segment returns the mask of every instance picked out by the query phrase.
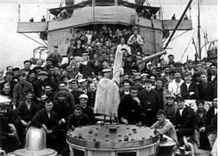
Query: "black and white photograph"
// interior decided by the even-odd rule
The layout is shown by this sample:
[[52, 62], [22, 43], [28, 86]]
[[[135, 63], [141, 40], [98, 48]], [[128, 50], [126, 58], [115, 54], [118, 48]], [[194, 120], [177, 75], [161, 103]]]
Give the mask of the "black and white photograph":
[[218, 29], [219, 15], [217, 0], [0, 0], [0, 93], [0, 156], [218, 156], [218, 76]]

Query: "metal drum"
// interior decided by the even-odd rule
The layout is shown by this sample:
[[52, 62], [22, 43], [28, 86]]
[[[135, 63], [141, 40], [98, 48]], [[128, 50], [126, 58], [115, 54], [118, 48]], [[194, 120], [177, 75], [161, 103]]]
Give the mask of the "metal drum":
[[46, 148], [46, 133], [44, 129], [42, 127], [41, 129], [33, 127], [30, 127], [27, 132], [26, 135], [26, 137], [25, 148], [17, 150], [7, 155], [10, 156], [57, 156], [57, 152], [56, 151], [52, 149]]
[[160, 139], [160, 136], [154, 134], [153, 130], [148, 127], [138, 127], [134, 125], [93, 125], [89, 126], [79, 127], [74, 130], [69, 130], [67, 133], [66, 139], [70, 149], [70, 155], [73, 156], [156, 156], [158, 152], [158, 147]]

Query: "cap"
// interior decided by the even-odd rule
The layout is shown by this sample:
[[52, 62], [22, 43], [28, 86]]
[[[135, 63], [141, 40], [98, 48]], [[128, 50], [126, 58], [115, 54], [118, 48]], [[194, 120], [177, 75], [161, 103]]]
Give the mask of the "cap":
[[146, 78], [145, 83], [151, 83], [153, 82], [149, 79], [147, 79]]
[[11, 70], [13, 71], [19, 71], [21, 69], [18, 67], [16, 67]]
[[179, 101], [184, 101], [184, 98], [180, 96], [177, 96], [176, 99], [177, 103]]
[[140, 77], [148, 76], [150, 74], [144, 73], [140, 75], [142, 76]]
[[192, 76], [190, 72], [188, 72], [184, 73], [185, 78], [187, 76]]
[[80, 79], [79, 78], [78, 83], [82, 83], [86, 81], [86, 79], [82, 79], [84, 78]]
[[6, 75], [10, 74], [13, 75], [15, 74], [11, 71], [7, 71], [6, 74]]
[[105, 73], [111, 72], [111, 69], [109, 68], [105, 69], [103, 69], [102, 72]]
[[159, 109], [156, 115], [166, 115], [165, 111], [161, 109]]
[[175, 99], [175, 96], [173, 94], [169, 94], [165, 96], [166, 99], [170, 98]]
[[26, 60], [23, 62], [24, 64], [30, 62], [28, 63], [32, 64], [32, 61], [30, 60]]
[[25, 95], [29, 94], [33, 94], [33, 91], [31, 90], [27, 90], [26, 92], [25, 90]]
[[88, 96], [85, 94], [81, 94], [79, 97], [79, 99], [83, 98], [88, 99]]
[[33, 68], [33, 70], [37, 70], [38, 69], [43, 70], [43, 67], [39, 66], [37, 66]]
[[49, 74], [45, 71], [40, 71], [38, 75], [47, 75]]

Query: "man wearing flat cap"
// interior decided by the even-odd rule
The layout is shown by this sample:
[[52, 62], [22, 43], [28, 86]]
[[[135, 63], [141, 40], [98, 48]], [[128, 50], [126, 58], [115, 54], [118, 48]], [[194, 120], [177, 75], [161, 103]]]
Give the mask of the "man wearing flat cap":
[[183, 136], [193, 136], [195, 131], [195, 115], [193, 109], [189, 107], [185, 104], [185, 102], [183, 98], [178, 96], [176, 99], [178, 107], [177, 114], [176, 112], [175, 119], [175, 123], [174, 123], [176, 130], [178, 138], [179, 142], [180, 140], [180, 146], [183, 142], [182, 143]]
[[198, 85], [196, 83], [192, 82], [192, 77], [191, 73], [187, 72], [186, 74], [185, 72], [184, 78], [185, 82], [181, 84], [181, 96], [185, 99], [198, 99], [199, 95]]
[[160, 100], [159, 95], [156, 90], [152, 89], [152, 81], [150, 79], [146, 79], [145, 84], [145, 89], [141, 90], [138, 96], [140, 100], [141, 108], [142, 121], [143, 125], [149, 126], [150, 127], [155, 121], [156, 123], [156, 114], [159, 108], [159, 106]]
[[175, 96], [171, 94], [167, 94], [165, 97], [166, 101], [164, 108], [164, 110], [168, 119], [173, 123], [174, 123], [175, 119], [175, 117], [178, 107], [176, 103], [175, 102]]
[[34, 90], [33, 85], [26, 80], [26, 74], [22, 72], [21, 72], [19, 76], [19, 82], [14, 86], [13, 93], [13, 104], [16, 106], [18, 106], [19, 103], [24, 101], [25, 99], [25, 92], [27, 91], [31, 91], [33, 92]]

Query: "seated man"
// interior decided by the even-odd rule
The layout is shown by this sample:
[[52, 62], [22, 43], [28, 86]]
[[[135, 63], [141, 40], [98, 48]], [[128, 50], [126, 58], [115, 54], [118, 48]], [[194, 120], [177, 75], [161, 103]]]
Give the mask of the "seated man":
[[172, 123], [167, 119], [166, 120], [166, 115], [164, 111], [165, 110], [160, 110], [162, 109], [158, 110], [157, 115], [157, 119], [158, 121], [154, 123], [151, 127], [153, 129], [155, 129], [155, 132], [160, 134], [164, 134], [171, 138], [176, 142], [177, 142], [177, 136], [176, 131]]
[[52, 110], [53, 106], [53, 102], [49, 99], [48, 98], [45, 102], [45, 108], [42, 109], [37, 112], [32, 119], [31, 122], [32, 125], [39, 128], [44, 128], [47, 134], [47, 147], [52, 148], [56, 150], [60, 153], [65, 142], [65, 129], [60, 128], [62, 123], [63, 125], [65, 122], [65, 120], [64, 119], [58, 120], [58, 116], [57, 113]]
[[164, 110], [166, 114], [168, 119], [173, 123], [174, 123], [175, 117], [177, 111], [177, 107], [178, 107], [176, 103], [175, 102], [175, 96], [171, 94], [169, 94], [165, 96], [167, 102], [166, 102]]
[[83, 113], [83, 108], [79, 105], [75, 105], [74, 108], [73, 114], [70, 115], [68, 122], [68, 127], [67, 125], [68, 129], [72, 128], [70, 129], [75, 129], [75, 127], [84, 126], [89, 125], [90, 124], [90, 120], [89, 120], [88, 116]]
[[93, 110], [90, 106], [89, 107], [87, 101], [88, 103], [88, 96], [85, 94], [81, 94], [79, 98], [80, 106], [82, 107], [83, 111], [84, 114], [87, 115], [92, 125], [93, 124], [95, 123], [95, 116]]
[[190, 136], [194, 135], [195, 129], [195, 115], [193, 111], [194, 110], [187, 106], [186, 106], [183, 98], [179, 97], [177, 97], [176, 102], [177, 100], [178, 108], [175, 118], [175, 122], [176, 130], [179, 142], [180, 141], [181, 141], [180, 144], [182, 144], [183, 135], [184, 136]]
[[200, 132], [204, 132], [207, 133], [208, 138], [211, 148], [212, 148], [217, 137], [217, 117], [218, 119], [217, 110], [218, 112], [217, 107], [217, 98], [214, 98], [213, 101], [213, 105], [208, 111], [206, 115], [205, 126], [200, 128]]

